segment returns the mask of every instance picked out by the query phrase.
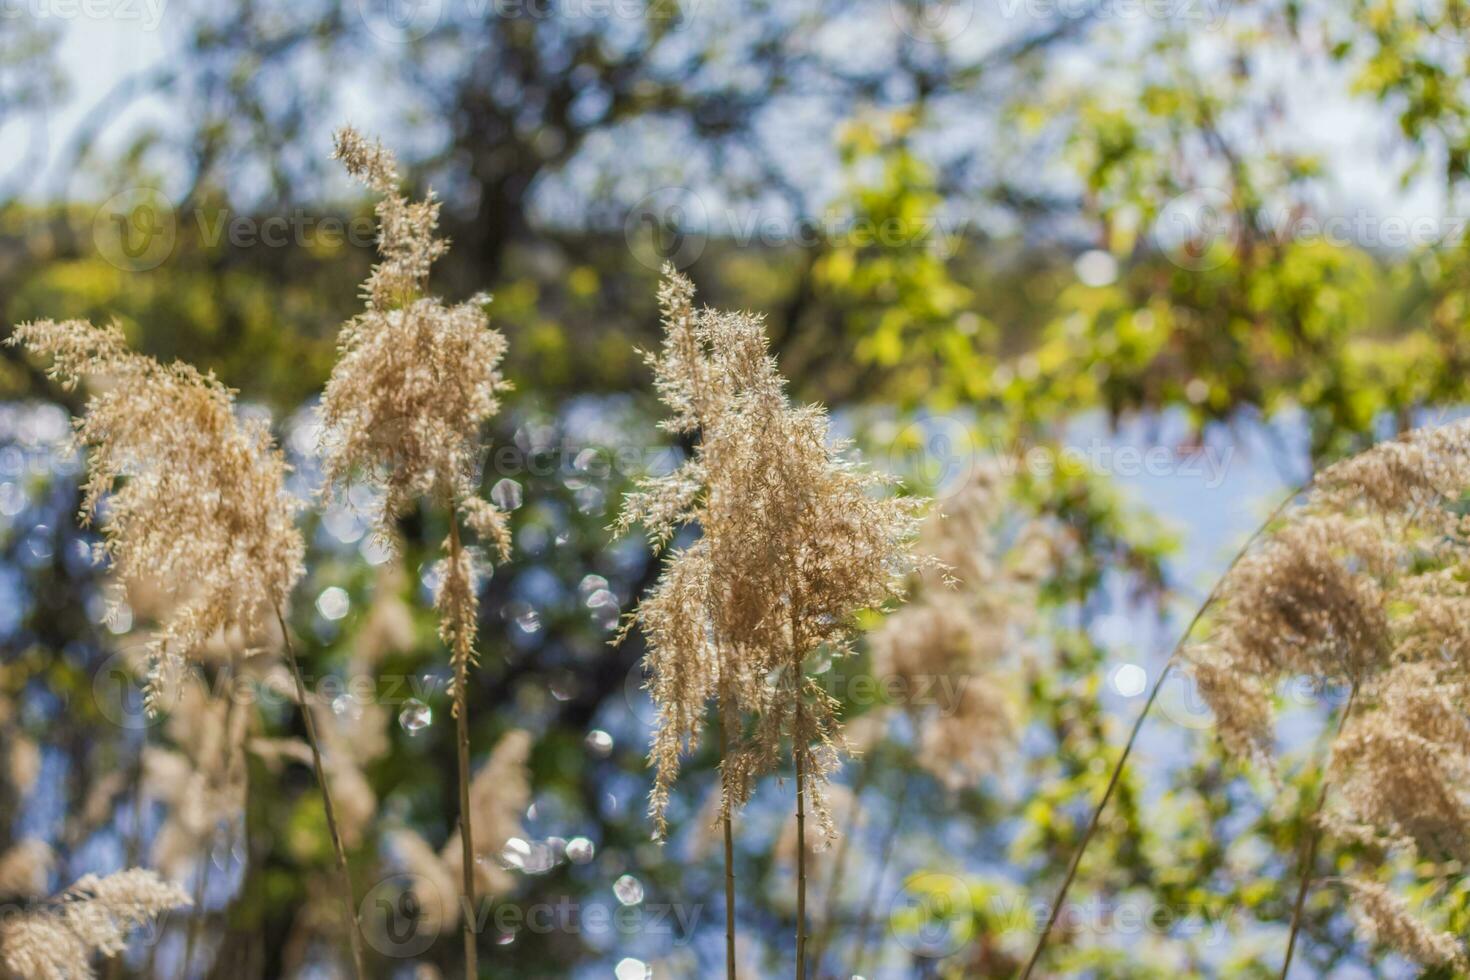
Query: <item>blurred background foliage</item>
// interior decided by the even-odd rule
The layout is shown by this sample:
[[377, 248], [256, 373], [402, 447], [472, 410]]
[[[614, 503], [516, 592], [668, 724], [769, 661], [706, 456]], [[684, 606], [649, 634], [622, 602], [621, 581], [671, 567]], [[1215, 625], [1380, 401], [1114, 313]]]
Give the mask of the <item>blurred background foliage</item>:
[[[722, 954], [719, 858], [696, 847], [714, 758], [697, 755], [676, 801], [672, 843], [649, 843], [639, 640], [607, 641], [659, 569], [642, 542], [606, 532], [629, 481], [667, 452], [639, 347], [657, 343], [656, 267], [667, 258], [687, 269], [707, 304], [758, 310], [796, 395], [827, 402], [870, 459], [942, 498], [979, 458], [1020, 461], [1087, 436], [1172, 450], [1242, 447], [1264, 462], [1213, 488], [1175, 473], [1139, 488], [1096, 466], [1019, 467], [1008, 522], [1044, 521], [1056, 537], [1035, 629], [1012, 659], [1025, 737], [1004, 774], [956, 789], [921, 766], [911, 725], [896, 718], [838, 778], [859, 792], [842, 894], [819, 902], [818, 921], [834, 923], [823, 976], [1012, 976], [1141, 700], [1117, 681], [1120, 662], [1153, 672], [1231, 550], [1280, 493], [1327, 460], [1462, 406], [1470, 344], [1463, 200], [1470, 175], [1470, 40], [1460, 0], [1235, 0], [1149, 4], [875, 0], [854, 3], [438, 4], [175, 0], [153, 33], [162, 55], [101, 87], [64, 134], [47, 125], [75, 88], [59, 54], [69, 24], [27, 12], [0, 33], [0, 330], [35, 317], [116, 319], [141, 350], [208, 368], [274, 417], [305, 496], [314, 478], [312, 405], [372, 257], [371, 208], [331, 172], [329, 133], [348, 119], [379, 133], [442, 198], [450, 251], [435, 286], [455, 300], [488, 288], [516, 389], [490, 437], [484, 491], [514, 504], [515, 556], [484, 585], [482, 666], [471, 695], [476, 765], [511, 728], [533, 733], [523, 854], [502, 903], [677, 904], [696, 912], [688, 930], [487, 929], [481, 956], [485, 976], [714, 976]], [[78, 463], [59, 448], [80, 393], [59, 391], [14, 348], [3, 347], [0, 378], [0, 729], [10, 746], [35, 745], [40, 778], [0, 788], [0, 849], [38, 835], [56, 852], [51, 886], [137, 858], [168, 814], [137, 777], [111, 781], [103, 801], [86, 807], [106, 773], [137, 773], [143, 740], [174, 744], [166, 728], [120, 725], [98, 693], [135, 625], [101, 615], [114, 583], [88, 561], [75, 517]], [[1043, 961], [1054, 976], [1275, 976], [1317, 756], [1316, 735], [1341, 692], [1316, 692], [1296, 707], [1281, 789], [1224, 761], [1206, 723], [1184, 709], [1152, 723], [1072, 892], [1079, 909]], [[432, 722], [405, 726], [385, 685], [387, 749], [363, 767], [377, 810], [353, 857], [360, 894], [393, 870], [388, 831], [410, 826], [436, 847], [453, 831], [454, 787], [443, 656], [425, 603], [440, 530], [427, 515], [406, 521], [399, 560], [373, 550], [352, 507], [336, 501], [307, 515], [312, 561], [293, 614], [312, 676], [345, 676], [391, 603], [408, 617], [377, 673], [416, 681]], [[309, 769], [252, 756], [244, 821], [211, 831], [190, 873], [203, 907], [171, 920], [155, 952], [134, 950], [114, 975], [177, 974], [188, 934], [198, 931], [197, 976], [322, 976], [343, 962], [328, 889], [330, 854]], [[741, 823], [741, 921], [751, 975], [782, 972], [792, 953], [790, 871], [774, 854], [790, 788], [770, 782]], [[1309, 902], [1302, 976], [1407, 976], [1409, 966], [1364, 942], [1328, 893]], [[448, 931], [414, 958], [374, 960], [384, 976], [455, 970], [457, 939]], [[298, 715], [277, 704], [251, 722], [258, 738], [300, 736]], [[1470, 931], [1470, 884], [1457, 877], [1450, 926]], [[165, 228], [168, 247], [138, 258], [119, 246]], [[1184, 495], [1183, 526], [1156, 518], [1149, 502]], [[1364, 172], [1392, 189], [1361, 219]], [[1121, 925], [1122, 907], [1159, 913], [1151, 927]], [[1416, 235], [1411, 201], [1428, 200], [1432, 220]], [[1322, 854], [1324, 870], [1353, 861], [1346, 847]], [[844, 678], [870, 668], [862, 657], [830, 668]], [[617, 449], [634, 451], [638, 467], [609, 465]], [[264, 240], [273, 220], [290, 228], [278, 246]]]

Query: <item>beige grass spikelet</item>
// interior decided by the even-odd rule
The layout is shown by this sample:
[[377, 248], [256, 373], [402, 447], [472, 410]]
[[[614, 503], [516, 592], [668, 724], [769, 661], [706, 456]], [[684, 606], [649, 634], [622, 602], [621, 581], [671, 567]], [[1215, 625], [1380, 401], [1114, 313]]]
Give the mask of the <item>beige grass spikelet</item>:
[[149, 693], [154, 707], [163, 679], [218, 634], [233, 629], [254, 636], [283, 606], [302, 572], [304, 545], [294, 522], [297, 505], [285, 488], [286, 464], [263, 421], [237, 417], [233, 391], [182, 362], [165, 365], [129, 350], [117, 325], [99, 328], [77, 320], [32, 322], [18, 326], [10, 340], [51, 361], [48, 374], [70, 388], [87, 378], [106, 383], [90, 396], [84, 417], [76, 423], [76, 441], [86, 451], [88, 470], [81, 513], [84, 524], [100, 511], [105, 553], [122, 582], [149, 577], [170, 585], [175, 599], [152, 639]]
[[413, 648], [415, 640], [412, 610], [402, 596], [405, 578], [401, 565], [390, 562], [378, 574], [373, 596], [364, 624], [354, 639], [353, 648], [353, 662], [366, 670], [373, 670], [388, 654], [408, 651]]
[[8, 736], [9, 742], [6, 763], [7, 777], [13, 788], [22, 796], [30, 792], [39, 776], [42, 762], [41, 751], [35, 741], [18, 733]]
[[[1185, 652], [1227, 750], [1272, 764], [1273, 696], [1278, 683], [1296, 675], [1350, 686], [1353, 692], [1331, 747], [1318, 824], [1343, 839], [1368, 844], [1360, 863], [1380, 864], [1392, 848], [1408, 848], [1433, 861], [1463, 859], [1470, 853], [1470, 727], [1463, 707], [1470, 676], [1470, 534], [1462, 509], [1470, 483], [1470, 420], [1408, 433], [1322, 471], [1302, 504], [1221, 580], [1215, 623], [1205, 638]], [[1357, 878], [1347, 882], [1360, 928], [1365, 935], [1425, 964], [1442, 964], [1464, 955], [1457, 940], [1419, 923], [1403, 900], [1382, 884]], [[1305, 895], [1311, 879], [1304, 873], [1300, 894]]]
[[1277, 684], [1288, 677], [1303, 676], [1364, 688], [1396, 664], [1438, 660], [1446, 673], [1470, 678], [1470, 588], [1462, 571], [1470, 565], [1470, 555], [1464, 547], [1466, 523], [1456, 506], [1470, 486], [1470, 422], [1462, 421], [1434, 429], [1416, 430], [1323, 470], [1304, 502], [1235, 566], [1221, 584], [1215, 620], [1207, 636], [1187, 648], [1186, 657], [1226, 745], [1234, 752], [1270, 763], [1273, 716], [1270, 700]]
[[252, 713], [245, 705], [233, 704], [228, 696], [213, 696], [200, 681], [191, 678], [181, 685], [176, 703], [170, 711], [165, 729], [176, 749], [148, 744], [143, 751], [142, 787], [146, 795], [167, 805], [166, 817], [153, 842], [152, 862], [174, 881], [186, 880], [193, 865], [205, 855], [220, 826], [232, 826], [243, 818], [247, 791], [245, 749]]
[[883, 682], [899, 681], [912, 699], [900, 705], [911, 716], [919, 740], [917, 762], [955, 790], [997, 770], [1015, 742], [1018, 724], [1018, 696], [1006, 667], [1034, 616], [1046, 535], [1038, 522], [1027, 522], [1008, 546], [997, 534], [1006, 516], [1010, 485], [996, 466], [980, 470], [967, 487], [939, 505], [925, 522], [917, 549], [932, 561], [916, 575], [909, 603], [885, 619], [869, 638], [874, 672]]
[[1455, 965], [1462, 969], [1466, 966], [1465, 948], [1461, 940], [1454, 934], [1433, 929], [1417, 917], [1406, 902], [1386, 886], [1378, 882], [1359, 878], [1348, 878], [1341, 881], [1350, 893], [1353, 917], [1363, 937], [1369, 941], [1380, 943], [1427, 967]]
[[[851, 825], [858, 829], [865, 825], [860, 807], [854, 814], [856, 800], [848, 787], [834, 784], [828, 791], [828, 804], [835, 824], [846, 827]], [[794, 812], [783, 821], [772, 852], [776, 864], [785, 871], [794, 872], [796, 863], [796, 854], [798, 835]], [[817, 894], [815, 898], [818, 905], [825, 904], [825, 895]], [[831, 880], [829, 875], [813, 875], [825, 881]]]
[[33, 898], [46, 893], [49, 877], [55, 865], [55, 854], [46, 842], [38, 838], [27, 838], [16, 843], [0, 855], [0, 898]]
[[654, 371], [656, 389], [671, 414], [661, 425], [670, 432], [698, 436], [693, 459], [666, 475], [647, 480], [626, 500], [618, 530], [641, 524], [656, 547], [666, 544], [681, 526], [698, 526], [700, 539], [668, 556], [660, 580], [634, 614], [649, 640], [646, 661], [657, 716], [650, 757], [657, 774], [649, 805], [658, 837], [665, 833], [664, 812], [682, 755], [697, 746], [712, 697], [737, 729], [748, 715], [759, 719], [754, 737], [725, 758], [730, 805], [742, 804], [756, 775], [775, 767], [786, 739], [800, 753], [818, 817], [829, 835], [832, 824], [819, 787], [836, 762], [840, 739], [833, 700], [804, 673], [803, 661], [820, 647], [837, 657], [848, 651], [854, 636], [856, 613], [896, 598], [913, 563], [907, 548], [917, 529], [918, 503], [886, 493], [882, 482], [846, 457], [847, 445], [830, 442], [826, 413], [817, 406], [792, 406], [767, 344], [762, 319], [750, 314], [694, 309], [692, 283], [668, 267], [659, 294], [665, 333], [660, 351], [645, 355]]
[[499, 410], [499, 396], [509, 387], [498, 370], [506, 345], [502, 335], [489, 327], [484, 296], [453, 306], [424, 295], [432, 263], [448, 246], [434, 237], [439, 205], [432, 199], [411, 204], [398, 189], [396, 165], [390, 152], [349, 128], [337, 133], [337, 155], [353, 175], [383, 196], [378, 203], [380, 261], [364, 287], [368, 308], [344, 325], [339, 338], [339, 357], [322, 398], [324, 474], [328, 488], [342, 488], [355, 477], [364, 476], [384, 494], [375, 524], [381, 536], [392, 542], [394, 520], [426, 497], [463, 512], [468, 523], [504, 556], [509, 546], [502, 519], [491, 505], [474, 499], [480, 427]]
[[1444, 517], [1442, 503], [1459, 499], [1470, 487], [1470, 418], [1444, 424], [1419, 427], [1325, 468], [1312, 483], [1318, 504], [1343, 509], [1359, 507], [1381, 514], [1417, 512], [1422, 518]]
[[[717, 633], [716, 604], [717, 575], [710, 553], [716, 537], [726, 529], [706, 515], [710, 435], [727, 399], [727, 390], [713, 371], [696, 328], [692, 283], [667, 269], [658, 293], [665, 335], [660, 350], [643, 355], [654, 373], [655, 388], [671, 414], [659, 426], [672, 433], [699, 437], [692, 457], [666, 475], [647, 477], [626, 499], [614, 531], [621, 534], [641, 524], [654, 548], [664, 548], [682, 526], [698, 524], [702, 536], [691, 545], [665, 554], [663, 573], [624, 627], [641, 626], [647, 641], [644, 666], [656, 713], [649, 755], [655, 774], [649, 808], [658, 840], [666, 835], [665, 812], [683, 755], [698, 746], [710, 699], [723, 695], [719, 710], [738, 720], [746, 706], [741, 694], [748, 689], [743, 650]], [[745, 790], [737, 775], [734, 797], [720, 805], [737, 805]]]
[[134, 868], [102, 877], [86, 875], [59, 895], [34, 908], [0, 922], [0, 959], [13, 976], [30, 980], [84, 980], [95, 976], [91, 963], [94, 955], [113, 956], [125, 951], [128, 933], [170, 909], [190, 905], [190, 900], [180, 888], [159, 879], [153, 872]]
[[[530, 733], [516, 728], [503, 735], [492, 750], [489, 759], [474, 776], [470, 786], [470, 816], [475, 854], [476, 887], [481, 895], [502, 895], [513, 889], [515, 879], [498, 862], [498, 857], [509, 839], [523, 835], [521, 819], [530, 801], [531, 791], [528, 764], [532, 742]], [[441, 849], [440, 856], [456, 882], [461, 881], [463, 862], [460, 838], [457, 830]]]
[[1470, 860], [1470, 718], [1465, 714], [1466, 684], [1441, 680], [1434, 666], [1423, 662], [1397, 665], [1365, 693], [1363, 707], [1352, 716], [1333, 745], [1328, 775], [1339, 788], [1338, 803], [1325, 815], [1329, 825], [1342, 836], [1380, 843], [1384, 840], [1412, 843], [1421, 854], [1432, 859]]
[[[514, 729], [503, 736], [471, 784], [471, 815], [476, 856], [475, 887], [480, 896], [504, 895], [513, 889], [516, 880], [497, 860], [507, 841], [523, 833], [520, 821], [531, 795], [527, 764], [531, 747], [531, 734]], [[455, 926], [460, 920], [463, 889], [461, 841], [457, 829], [438, 854], [415, 832], [404, 827], [388, 834], [388, 845], [403, 869], [413, 876], [411, 891], [422, 918], [420, 927], [432, 933]]]
[[457, 926], [460, 916], [460, 897], [462, 890], [459, 877], [421, 836], [411, 830], [406, 828], [389, 832], [387, 843], [405, 871], [411, 876], [410, 888], [420, 920], [418, 926], [431, 935]]
[[509, 559], [511, 540], [504, 513], [478, 496], [480, 429], [500, 409], [500, 395], [510, 388], [498, 369], [507, 347], [504, 337], [490, 326], [484, 310], [490, 299], [482, 294], [452, 306], [426, 294], [432, 263], [446, 251], [447, 243], [435, 237], [440, 207], [434, 197], [412, 203], [398, 190], [396, 161], [387, 150], [348, 127], [336, 133], [336, 154], [351, 174], [382, 195], [377, 205], [379, 262], [363, 287], [367, 308], [344, 325], [339, 335], [339, 354], [321, 401], [324, 491], [343, 491], [354, 479], [363, 478], [383, 497], [374, 519], [376, 536], [388, 545], [395, 543], [395, 522], [424, 498], [447, 509], [452, 523], [433, 603], [440, 616], [440, 635], [451, 651], [455, 718], [460, 718], [468, 670], [473, 664], [479, 615], [472, 558], [459, 542], [460, 521], [503, 560]]

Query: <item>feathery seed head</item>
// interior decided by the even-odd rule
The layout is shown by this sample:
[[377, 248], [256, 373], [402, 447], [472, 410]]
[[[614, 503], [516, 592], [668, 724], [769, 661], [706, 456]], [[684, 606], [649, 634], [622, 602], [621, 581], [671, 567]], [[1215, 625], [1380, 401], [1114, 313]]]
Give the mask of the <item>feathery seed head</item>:
[[178, 887], [160, 880], [151, 870], [131, 869], [104, 876], [86, 875], [63, 892], [38, 907], [0, 921], [0, 961], [13, 975], [31, 980], [85, 980], [96, 976], [91, 964], [93, 955], [114, 956], [126, 950], [128, 934], [135, 928], [171, 909], [191, 904], [186, 894]]
[[424, 497], [452, 506], [504, 556], [510, 547], [502, 518], [484, 501], [472, 503], [478, 479], [476, 468], [481, 426], [500, 409], [499, 396], [510, 387], [498, 371], [506, 346], [503, 336], [489, 326], [482, 296], [452, 307], [424, 294], [432, 262], [445, 252], [445, 243], [433, 237], [439, 207], [433, 200], [412, 204], [396, 189], [397, 167], [389, 152], [348, 128], [339, 133], [337, 154], [353, 174], [384, 196], [378, 205], [381, 261], [366, 284], [367, 309], [346, 323], [339, 338], [339, 357], [322, 398], [324, 474], [328, 488], [341, 488], [356, 476], [366, 476], [384, 497], [376, 528], [387, 541], [393, 538], [393, 522]]
[[1427, 967], [1454, 964], [1462, 968], [1466, 965], [1465, 949], [1460, 939], [1452, 933], [1437, 931], [1418, 918], [1404, 900], [1383, 884], [1368, 879], [1346, 878], [1340, 880], [1350, 893], [1353, 915], [1361, 931], [1372, 941], [1380, 943]]
[[151, 580], [165, 584], [175, 598], [151, 642], [150, 694], [156, 698], [160, 681], [182, 658], [194, 655], [217, 633], [234, 629], [257, 636], [283, 607], [302, 572], [304, 544], [294, 522], [297, 505], [285, 488], [286, 465], [264, 422], [237, 417], [233, 391], [184, 363], [165, 365], [129, 350], [117, 325], [99, 328], [83, 321], [42, 321], [18, 326], [11, 340], [50, 360], [49, 375], [71, 388], [87, 377], [107, 382], [88, 399], [85, 416], [76, 423], [76, 441], [86, 451], [88, 470], [81, 515], [85, 524], [101, 508], [104, 551], [122, 581]]
[[1240, 560], [1221, 583], [1215, 621], [1209, 635], [1185, 650], [1202, 694], [1214, 710], [1221, 737], [1233, 751], [1269, 762], [1272, 718], [1270, 699], [1279, 681], [1298, 675], [1365, 688], [1397, 664], [1431, 660], [1458, 677], [1470, 677], [1470, 585], [1466, 581], [1465, 521], [1457, 507], [1470, 484], [1470, 421], [1418, 431], [1378, 445], [1322, 471], [1304, 502], [1254, 549]]
[[1328, 777], [1339, 787], [1335, 805], [1325, 816], [1327, 824], [1341, 836], [1381, 844], [1408, 843], [1428, 858], [1470, 860], [1470, 718], [1464, 713], [1466, 683], [1445, 679], [1434, 665], [1421, 662], [1396, 665], [1365, 691], [1360, 708], [1351, 716], [1333, 745]]
[[669, 267], [659, 294], [666, 334], [659, 353], [648, 355], [658, 392], [671, 413], [664, 428], [697, 438], [693, 458], [669, 475], [647, 479], [626, 501], [619, 529], [642, 523], [657, 546], [686, 524], [700, 527], [700, 540], [668, 557], [662, 579], [634, 614], [648, 638], [647, 668], [657, 712], [651, 759], [657, 771], [650, 809], [662, 834], [663, 813], [682, 753], [697, 744], [710, 697], [733, 719], [753, 712], [760, 720], [755, 740], [724, 760], [739, 804], [756, 774], [774, 765], [783, 739], [789, 737], [808, 763], [818, 816], [831, 825], [818, 785], [835, 762], [839, 741], [833, 701], [803, 674], [803, 660], [819, 647], [843, 654], [853, 641], [856, 613], [896, 598], [915, 563], [907, 548], [917, 529], [919, 502], [883, 493], [884, 481], [856, 467], [828, 437], [827, 414], [817, 406], [792, 406], [767, 343], [760, 317], [693, 308], [693, 285]]

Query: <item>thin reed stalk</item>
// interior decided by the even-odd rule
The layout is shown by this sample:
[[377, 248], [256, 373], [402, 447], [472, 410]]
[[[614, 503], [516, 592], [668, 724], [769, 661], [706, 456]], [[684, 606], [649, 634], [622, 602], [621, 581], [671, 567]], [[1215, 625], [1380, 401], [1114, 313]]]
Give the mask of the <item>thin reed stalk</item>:
[[288, 663], [293, 677], [300, 705], [316, 778], [322, 795], [327, 826], [334, 849], [342, 887], [342, 895], [346, 917], [345, 923], [350, 941], [355, 978], [363, 980], [366, 976], [361, 936], [356, 912], [357, 908], [347, 857], [324, 769], [314, 717], [288, 627], [278, 604], [273, 608], [281, 630]]
[[1224, 572], [1220, 575], [1180, 636], [1153, 685], [1142, 709], [1136, 719], [1118, 761], [1112, 771], [1104, 793], [1094, 809], [1081, 839], [1070, 861], [1062, 883], [1048, 912], [1048, 917], [1020, 979], [1029, 980], [1041, 957], [1075, 877], [1085, 851], [1099, 824], [1102, 813], [1110, 801], [1142, 728], [1169, 674], [1176, 664], [1189, 638], [1205, 613], [1219, 597], [1223, 584], [1253, 544], [1293, 501], [1312, 486], [1310, 481], [1295, 488], [1279, 502], [1236, 552]]
[[[181, 980], [189, 980], [198, 936], [204, 911], [204, 898], [208, 877], [209, 856], [207, 851], [196, 871], [193, 894], [193, 904], [190, 915], [180, 973]], [[208, 846], [212, 849], [215, 834], [211, 833], [206, 839]]]
[[[1330, 790], [1330, 782], [1325, 776], [1307, 825], [1307, 838], [1303, 844], [1303, 854], [1300, 860], [1300, 881], [1294, 905], [1286, 952], [1280, 975], [1281, 980], [1286, 980], [1294, 954], [1301, 923], [1305, 900], [1312, 880], [1312, 871], [1315, 864], [1322, 834], [1316, 823]], [[1337, 733], [1340, 737], [1356, 701], [1359, 687], [1354, 684], [1337, 726]]]
[[725, 876], [726, 970], [727, 980], [737, 980], [736, 949], [736, 886], [735, 882], [732, 807], [733, 796], [728, 765], [730, 754], [730, 740], [727, 717], [729, 700], [722, 698], [718, 709], [720, 734], [721, 806], [721, 818], [723, 833], [724, 863]]
[[[462, 885], [464, 894], [463, 931], [465, 975], [468, 980], [478, 977], [475, 901], [475, 853], [471, 821], [469, 755], [470, 742], [467, 709], [467, 697], [469, 657], [456, 657], [453, 715], [456, 719], [457, 753], [462, 859]], [[460, 567], [462, 547], [457, 519], [450, 513], [450, 560], [454, 568]]]
[[806, 752], [803, 744], [803, 707], [799, 680], [798, 679], [794, 727], [796, 735], [793, 745], [797, 785], [796, 818], [797, 833], [796, 976], [797, 980], [805, 980], [807, 951], [806, 902], [807, 881], [806, 868]]
[[837, 850], [833, 857], [824, 892], [825, 906], [821, 927], [812, 946], [812, 961], [820, 975], [822, 959], [830, 943], [836, 924], [840, 888], [844, 879], [852, 839], [855, 834], [861, 813], [861, 795], [866, 786], [872, 771], [872, 765], [865, 755], [851, 789], [851, 800], [844, 828], [837, 845]]
[[[130, 777], [131, 797], [131, 809], [130, 825], [125, 852], [126, 867], [132, 868], [138, 866], [142, 843], [142, 787], [143, 753], [146, 743], [146, 736], [139, 741], [138, 752]], [[114, 957], [108, 960], [107, 973], [108, 980], [120, 980], [123, 970], [122, 957]], [[152, 964], [152, 954], [158, 943], [151, 944], [147, 975], [153, 975]]]
[[[911, 788], [913, 776], [912, 770], [906, 770], [880, 845], [880, 857], [870, 895], [874, 901], [881, 893], [896, 842]], [[866, 964], [868, 941], [873, 920], [873, 901], [869, 900], [864, 906], [858, 929], [857, 947], [854, 963], [854, 974], [861, 973]], [[879, 947], [881, 953], [881, 941]]]
[[[219, 827], [217, 823], [205, 839], [205, 851], [196, 877], [194, 894], [181, 973], [184, 980], [188, 980], [198, 933], [202, 927], [205, 914], [205, 904], [212, 861], [212, 852], [218, 839]], [[225, 759], [224, 771], [228, 774], [232, 763], [229, 733], [233, 730], [233, 718], [236, 707], [236, 700], [231, 696], [227, 704], [223, 728], [226, 734], [223, 752]], [[230, 677], [232, 683], [239, 670], [239, 653], [231, 656]]]

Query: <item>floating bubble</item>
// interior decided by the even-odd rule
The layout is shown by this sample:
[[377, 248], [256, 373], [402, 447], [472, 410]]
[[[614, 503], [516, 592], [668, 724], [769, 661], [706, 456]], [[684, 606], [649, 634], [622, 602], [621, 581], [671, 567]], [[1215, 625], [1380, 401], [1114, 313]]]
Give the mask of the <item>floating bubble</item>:
[[599, 757], [605, 758], [611, 753], [614, 743], [612, 736], [608, 733], [600, 729], [592, 729], [586, 736], [585, 743], [590, 752]]
[[634, 876], [626, 874], [618, 878], [613, 885], [614, 894], [620, 903], [625, 906], [637, 905], [644, 900], [644, 889], [642, 883]]
[[331, 706], [334, 714], [339, 718], [349, 721], [355, 721], [362, 717], [362, 707], [355, 697], [344, 693], [333, 699]]
[[636, 958], [628, 957], [619, 961], [615, 968], [615, 974], [616, 980], [648, 980], [651, 974], [647, 964]]
[[1139, 664], [1125, 663], [1116, 668], [1112, 677], [1113, 688], [1122, 696], [1129, 698], [1135, 697], [1143, 693], [1147, 683], [1147, 672]]
[[502, 478], [491, 489], [491, 501], [502, 510], [510, 511], [519, 508], [523, 501], [523, 488], [518, 481], [508, 478]]
[[506, 841], [500, 853], [501, 863], [506, 867], [521, 870], [525, 869], [531, 853], [531, 845], [526, 841], [518, 837], [511, 837]]
[[408, 698], [399, 714], [399, 724], [411, 735], [416, 734], [432, 724], [432, 711], [429, 706], [414, 698]]
[[604, 492], [598, 487], [587, 486], [577, 490], [574, 495], [578, 511], [583, 514], [590, 515], [600, 514], [605, 510], [606, 500]]
[[595, 858], [595, 846], [592, 841], [585, 837], [575, 837], [567, 841], [565, 848], [565, 853], [568, 860], [575, 864], [587, 864]]
[[17, 516], [27, 504], [27, 495], [17, 484], [10, 482], [0, 483], [0, 514], [9, 517]]
[[316, 608], [323, 617], [329, 620], [336, 621], [345, 617], [350, 609], [350, 598], [347, 592], [339, 587], [334, 586], [326, 589], [319, 595], [316, 601]]
[[514, 621], [517, 627], [526, 634], [533, 634], [539, 631], [542, 625], [539, 613], [533, 608], [528, 607], [516, 615]]

